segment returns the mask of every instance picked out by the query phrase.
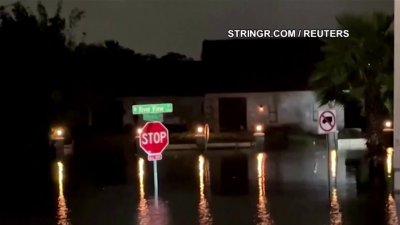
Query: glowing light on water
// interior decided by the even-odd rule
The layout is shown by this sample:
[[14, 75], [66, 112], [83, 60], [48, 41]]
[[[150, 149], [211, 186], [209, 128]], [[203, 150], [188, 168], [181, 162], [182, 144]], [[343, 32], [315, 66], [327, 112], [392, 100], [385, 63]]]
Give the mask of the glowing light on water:
[[208, 168], [207, 166], [206, 168], [206, 163], [208, 163], [204, 157], [204, 156], [200, 155], [198, 159], [198, 163], [199, 181], [199, 186], [200, 196], [198, 209], [199, 215], [199, 221], [201, 225], [210, 225], [213, 223], [213, 219], [210, 212], [209, 205], [205, 192], [205, 186], [209, 183], [204, 181], [207, 179], [206, 172]]
[[144, 160], [143, 158], [139, 158], [138, 163], [138, 173], [140, 184], [143, 185], [144, 177]]
[[387, 148], [386, 152], [387, 152], [386, 160], [387, 172], [389, 179], [391, 176], [392, 170], [393, 154], [393, 148], [389, 147], [391, 148]]
[[139, 196], [138, 215], [138, 224], [141, 225], [145, 225], [149, 224], [150, 220], [149, 219], [149, 210], [147, 202], [145, 198], [144, 175], [145, 175], [144, 170], [144, 159], [139, 157], [138, 162], [138, 168], [139, 188]]
[[340, 211], [340, 205], [338, 199], [337, 190], [335, 187], [332, 191], [331, 195], [330, 212], [330, 219], [331, 225], [341, 225], [343, 224], [342, 219], [342, 214]]
[[64, 167], [62, 162], [57, 162], [58, 172], [58, 178], [59, 190], [61, 194], [63, 191], [63, 178], [64, 180], [63, 173]]
[[262, 177], [263, 171], [263, 166], [264, 154], [266, 153], [258, 153], [257, 158], [257, 168], [258, 176], [256, 177], [260, 178]]
[[137, 224], [142, 225], [165, 225], [169, 224], [168, 209], [168, 205], [161, 199], [159, 199], [159, 203], [157, 207], [153, 199], [146, 198], [145, 187], [146, 182], [145, 181], [146, 161], [142, 158], [138, 158], [137, 167], [138, 165], [137, 174], [139, 182], [139, 201], [137, 209]]
[[58, 174], [58, 183], [59, 189], [58, 202], [57, 221], [57, 225], [70, 225], [70, 223], [68, 217], [68, 209], [66, 200], [64, 194], [64, 170], [64, 166], [62, 162], [57, 162]]
[[398, 225], [399, 223], [397, 214], [397, 210], [396, 203], [392, 195], [390, 194], [389, 193], [386, 206], [387, 220], [387, 224], [390, 225]]
[[337, 164], [337, 151], [335, 150], [331, 150], [331, 174], [332, 178], [336, 178]]
[[269, 225], [273, 224], [273, 220], [271, 218], [269, 211], [267, 207], [267, 200], [265, 192], [265, 178], [266, 180], [265, 168], [266, 154], [264, 153], [258, 153], [257, 157], [257, 161], [258, 193], [259, 191], [257, 209], [258, 225]]

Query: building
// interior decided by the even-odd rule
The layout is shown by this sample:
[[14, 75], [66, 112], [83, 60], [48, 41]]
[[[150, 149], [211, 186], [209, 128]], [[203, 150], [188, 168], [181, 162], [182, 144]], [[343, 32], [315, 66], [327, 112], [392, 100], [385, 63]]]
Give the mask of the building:
[[[232, 74], [232, 90], [220, 93], [205, 94], [205, 117], [211, 128], [216, 131], [242, 130], [253, 130], [255, 125], [260, 123], [269, 126], [296, 126], [308, 132], [317, 133], [318, 110], [328, 106], [320, 106], [314, 93], [310, 91], [308, 83], [317, 63], [324, 58], [320, 50], [323, 44], [320, 40], [300, 38], [295, 39], [245, 40], [213, 41], [204, 41], [203, 45], [202, 60], [205, 64], [207, 72], [213, 74]], [[344, 127], [344, 111], [342, 107], [337, 107], [338, 117], [338, 124], [340, 128]]]
[[[311, 91], [291, 91], [287, 92], [231, 93], [210, 93], [203, 96], [176, 97], [126, 97], [118, 99], [123, 103], [125, 113], [123, 118], [124, 126], [134, 126], [139, 125], [144, 123], [141, 117], [132, 115], [132, 105], [137, 104], [163, 103], [164, 102], [173, 103], [175, 112], [164, 115], [164, 123], [170, 126], [180, 127], [180, 131], [190, 130], [197, 125], [207, 123], [213, 132], [225, 132], [242, 131], [244, 130], [253, 131], [256, 124], [262, 124], [267, 127], [292, 126], [298, 127], [307, 132], [317, 133], [318, 115], [318, 110], [324, 109], [328, 109], [328, 106], [320, 106], [313, 92]], [[339, 130], [344, 127], [344, 112], [343, 107], [339, 106], [335, 108], [337, 112], [337, 122]]]
[[[268, 127], [291, 126], [298, 127], [307, 132], [317, 133], [318, 119], [318, 111], [324, 109], [329, 109], [327, 105], [321, 107], [312, 91], [289, 91], [287, 92], [246, 93], [217, 93], [205, 95], [204, 105], [206, 122], [209, 123], [211, 129], [219, 132], [228, 131], [253, 130], [257, 124], [262, 124]], [[337, 114], [337, 120], [338, 128], [344, 128], [344, 112], [343, 107], [335, 107]]]
[[184, 131], [189, 130], [193, 127], [199, 124], [202, 124], [204, 120], [204, 113], [203, 108], [204, 100], [204, 96], [158, 96], [160, 97], [154, 96], [156, 97], [122, 97], [118, 100], [122, 102], [125, 113], [123, 119], [124, 126], [135, 126], [144, 124], [142, 116], [136, 116], [132, 115], [132, 105], [137, 104], [167, 103], [173, 103], [173, 113], [167, 113], [163, 115], [163, 122], [171, 127], [171, 126], [175, 126], [175, 129]]
[[[322, 45], [321, 41], [317, 39], [300, 39], [241, 40], [221, 40], [211, 41], [207, 40], [203, 42], [202, 61], [197, 63], [193, 73], [187, 68], [184, 81], [174, 80], [178, 83], [189, 81], [186, 88], [198, 89], [202, 87], [203, 93], [193, 96], [187, 90], [187, 96], [177, 97], [129, 97], [121, 98], [126, 112], [124, 119], [124, 124], [133, 124], [137, 121], [142, 122], [130, 115], [132, 104], [163, 102], [170, 102], [174, 104], [174, 113], [166, 116], [166, 123], [184, 124], [189, 129], [196, 124], [203, 123], [208, 123], [212, 131], [217, 132], [248, 130], [253, 130], [255, 125], [261, 123], [270, 126], [296, 126], [306, 131], [317, 133], [317, 111], [328, 106], [320, 106], [314, 94], [309, 87], [308, 82], [318, 62], [324, 58], [320, 50]], [[338, 115], [338, 127], [343, 128], [345, 124], [345, 117], [343, 107], [336, 107]], [[185, 93], [182, 86], [173, 89], [181, 89], [181, 96]]]

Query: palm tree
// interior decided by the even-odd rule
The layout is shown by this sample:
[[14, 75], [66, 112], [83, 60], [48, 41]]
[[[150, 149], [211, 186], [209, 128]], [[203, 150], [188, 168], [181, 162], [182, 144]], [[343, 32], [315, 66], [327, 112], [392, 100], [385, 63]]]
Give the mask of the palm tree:
[[367, 141], [368, 153], [372, 156], [376, 156], [385, 152], [382, 146], [382, 123], [392, 113], [393, 99], [393, 54], [394, 50], [392, 24], [393, 26], [393, 16], [380, 13], [374, 13], [360, 16], [350, 15], [344, 15], [336, 19], [340, 29], [348, 30], [350, 34], [350, 38], [330, 38], [323, 40], [326, 43], [322, 50], [325, 55], [325, 59], [321, 61], [311, 79], [311, 85], [316, 92], [321, 104], [325, 104], [331, 102], [342, 104], [355, 100], [361, 106], [363, 115], [366, 119], [366, 128], [365, 133]]

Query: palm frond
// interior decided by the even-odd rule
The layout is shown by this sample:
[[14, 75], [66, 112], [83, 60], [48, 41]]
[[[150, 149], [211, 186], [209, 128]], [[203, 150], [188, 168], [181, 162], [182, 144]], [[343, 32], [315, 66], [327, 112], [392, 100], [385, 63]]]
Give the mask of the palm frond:
[[[350, 38], [326, 38], [322, 40], [325, 44], [322, 50], [325, 56], [325, 60], [318, 64], [315, 72], [309, 81], [312, 88], [317, 92], [317, 96], [322, 103], [326, 103], [333, 100], [339, 102], [343, 102], [349, 100], [357, 100], [362, 106], [366, 94], [366, 86], [375, 82], [378, 87], [390, 84], [391, 80], [388, 80], [380, 74], [389, 74], [393, 72], [393, 68], [392, 64], [393, 58], [393, 34], [389, 29], [393, 22], [393, 16], [379, 13], [373, 14], [358, 15], [344, 14], [336, 18], [339, 28], [349, 30], [350, 34]], [[387, 95], [382, 95], [383, 101], [387, 99]], [[388, 93], [390, 91], [386, 89], [382, 92]]]

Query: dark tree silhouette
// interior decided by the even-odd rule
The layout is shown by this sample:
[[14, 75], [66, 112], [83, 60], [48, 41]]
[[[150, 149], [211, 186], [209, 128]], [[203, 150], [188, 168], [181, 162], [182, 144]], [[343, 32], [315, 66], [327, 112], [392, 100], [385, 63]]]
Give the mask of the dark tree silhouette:
[[185, 55], [173, 52], [169, 52], [171, 53], [168, 53], [160, 58], [160, 60], [168, 62], [176, 62], [189, 61], [193, 61], [193, 59], [191, 58], [186, 57]]
[[[30, 146], [32, 142], [40, 140], [47, 144], [47, 132], [50, 123], [63, 123], [72, 127], [78, 127], [83, 124], [92, 125], [93, 109], [103, 101], [112, 102], [113, 98], [141, 82], [142, 77], [157, 77], [162, 80], [172, 80], [168, 71], [175, 71], [178, 64], [193, 61], [192, 59], [178, 53], [171, 52], [159, 58], [150, 54], [141, 54], [120, 45], [118, 41], [108, 40], [98, 44], [75, 43], [74, 28], [84, 16], [84, 12], [78, 9], [73, 9], [66, 18], [62, 18], [62, 8], [61, 0], [52, 16], [40, 2], [33, 10], [20, 3], [0, 7], [0, 67], [10, 83], [15, 92], [12, 96], [19, 100], [24, 99], [24, 105], [15, 99], [8, 98], [13, 105], [11, 114], [19, 118], [20, 126], [10, 126], [14, 128], [25, 125], [33, 129], [29, 132], [34, 134], [25, 143]], [[32, 112], [28, 118], [22, 108], [35, 108], [35, 116]], [[5, 70], [13, 72], [6, 74]]]
[[34, 209], [42, 209], [42, 204], [52, 197], [51, 188], [50, 155], [48, 149], [48, 133], [52, 113], [56, 105], [52, 105], [51, 90], [56, 88], [62, 80], [63, 75], [67, 74], [68, 60], [71, 56], [71, 33], [73, 26], [83, 17], [83, 12], [77, 9], [72, 11], [68, 19], [62, 18], [61, 14], [62, 8], [60, 2], [54, 15], [50, 16], [42, 4], [37, 4], [36, 13], [20, 3], [16, 3], [6, 6], [0, 7], [0, 67], [3, 80], [2, 84], [8, 88], [2, 88], [2, 95], [6, 98], [2, 103], [5, 110], [3, 129], [7, 135], [2, 144], [6, 146], [2, 154], [0, 165], [1, 176], [3, 180], [1, 188], [7, 189], [0, 191], [2, 200], [1, 205], [8, 209], [32, 205]]
[[393, 15], [388, 15], [380, 13], [374, 13], [360, 16], [348, 15], [340, 16], [337, 20], [340, 28], [349, 30], [350, 34], [350, 38], [326, 39], [326, 45], [323, 50], [325, 54], [325, 60], [320, 63], [316, 72], [311, 79], [311, 84], [317, 92], [322, 105], [330, 101], [335, 101], [340, 104], [345, 104], [351, 101], [356, 102], [360, 105], [367, 120], [366, 134], [368, 150], [371, 156], [381, 155], [385, 157], [386, 153], [382, 145], [383, 126], [384, 120], [389, 119], [393, 106], [393, 40], [394, 36], [391, 28], [393, 24]]

